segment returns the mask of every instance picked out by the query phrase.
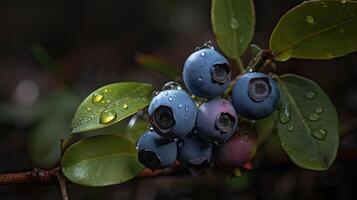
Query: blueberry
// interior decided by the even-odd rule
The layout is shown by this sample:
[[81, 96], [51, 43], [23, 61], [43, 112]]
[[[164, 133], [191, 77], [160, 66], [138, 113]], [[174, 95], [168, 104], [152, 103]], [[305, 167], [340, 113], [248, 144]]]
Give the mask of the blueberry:
[[265, 74], [257, 72], [250, 72], [241, 76], [237, 81], [233, 88], [232, 95], [233, 104], [238, 114], [246, 118], [253, 120], [261, 119], [266, 117], [273, 113], [278, 103], [279, 99], [279, 90], [276, 81], [271, 78]]
[[153, 170], [167, 167], [171, 166], [175, 163], [177, 156], [177, 145], [173, 140], [169, 140], [160, 136], [154, 131], [151, 130], [144, 133], [139, 139], [137, 144], [138, 156], [139, 161], [148, 168]]
[[223, 94], [229, 85], [231, 73], [228, 61], [219, 53], [213, 49], [209, 48], [205, 48], [195, 52], [188, 57], [185, 63], [183, 73], [183, 78], [186, 85], [190, 92], [195, 95], [201, 97], [205, 98], [216, 97]]
[[217, 151], [215, 155], [215, 161], [218, 166], [224, 169], [234, 169], [242, 166], [252, 159], [256, 153], [257, 147], [257, 140], [255, 134], [252, 133], [248, 134], [235, 133], [232, 137], [226, 144], [219, 146]]
[[200, 136], [209, 141], [217, 143], [224, 143], [232, 136], [235, 131], [237, 127], [238, 120], [236, 112], [232, 104], [228, 101], [224, 99], [214, 99], [202, 104], [199, 108], [197, 116], [196, 128]]
[[156, 132], [163, 137], [172, 139], [177, 138], [183, 137], [191, 131], [195, 125], [197, 113], [197, 108], [195, 104], [189, 95], [185, 92], [181, 90], [164, 90], [154, 97], [150, 104], [148, 111], [151, 124]]
[[180, 163], [185, 167], [191, 169], [197, 169], [205, 167], [207, 167], [212, 157], [212, 148], [213, 150], [212, 144], [209, 143], [193, 134], [189, 134], [183, 138], [178, 141], [178, 156], [177, 158]]

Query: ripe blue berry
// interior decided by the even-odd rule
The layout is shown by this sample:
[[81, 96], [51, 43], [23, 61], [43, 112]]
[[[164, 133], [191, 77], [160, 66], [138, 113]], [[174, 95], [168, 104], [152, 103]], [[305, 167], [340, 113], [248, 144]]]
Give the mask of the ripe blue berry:
[[180, 138], [184, 136], [190, 132], [193, 128], [195, 124], [196, 120], [197, 112], [197, 108], [195, 104], [189, 95], [185, 92], [181, 90], [164, 90], [154, 97], [150, 104], [148, 111], [151, 124], [156, 132], [163, 137], [172, 139], [176, 138]]
[[153, 170], [167, 167], [171, 166], [175, 163], [177, 156], [177, 146], [175, 142], [171, 140], [166, 139], [160, 136], [154, 131], [151, 130], [144, 133], [139, 139], [137, 144], [138, 156], [138, 160], [144, 165], [148, 168]]
[[196, 169], [208, 166], [212, 156], [212, 152], [213, 148], [212, 144], [211, 144], [206, 141], [205, 141], [193, 134], [190, 134], [183, 138], [178, 141], [178, 156], [177, 158], [184, 167], [192, 169]]
[[229, 64], [227, 60], [223, 56], [213, 49], [209, 48], [205, 48], [197, 51], [190, 55], [187, 59], [184, 66], [183, 75], [184, 81], [187, 87], [194, 95], [205, 98], [216, 97], [223, 94], [227, 88], [230, 81], [231, 74]]
[[237, 133], [232, 136], [232, 137], [227, 143], [220, 146], [219, 146], [215, 156], [215, 160], [216, 164], [222, 168], [227, 169], [235, 169], [235, 168], [243, 166], [245, 164], [253, 158], [256, 152], [257, 148], [257, 140], [255, 134], [243, 134]]
[[196, 128], [200, 136], [209, 141], [219, 143], [224, 143], [232, 136], [235, 131], [237, 127], [238, 120], [236, 112], [232, 104], [228, 101], [224, 99], [215, 99], [208, 102], [202, 104], [199, 108], [197, 116]]
[[279, 99], [279, 90], [276, 81], [271, 78], [265, 74], [257, 72], [250, 72], [241, 76], [236, 83], [234, 87], [232, 92], [232, 96], [233, 104], [238, 114], [249, 119], [255, 120], [264, 118], [268, 116], [274, 112], [278, 103]]

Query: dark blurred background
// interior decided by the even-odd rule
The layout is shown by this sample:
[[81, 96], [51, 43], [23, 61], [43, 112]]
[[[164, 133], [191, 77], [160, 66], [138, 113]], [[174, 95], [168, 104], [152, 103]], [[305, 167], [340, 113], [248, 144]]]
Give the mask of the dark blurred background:
[[[130, 80], [154, 83], [157, 88], [168, 80], [157, 73], [139, 66], [135, 59], [140, 54], [148, 54], [160, 57], [179, 71], [188, 55], [194, 51], [195, 47], [208, 40], [215, 41], [210, 24], [210, 1], [204, 0], [191, 1], [187, 0], [174, 1], [158, 0], [144, 1], [84, 0], [70, 1], [42, 0], [27, 1], [1, 0], [0, 6], [0, 173], [24, 171], [31, 169], [35, 165], [46, 169], [54, 166], [59, 156], [60, 138], [67, 138], [70, 123], [74, 113], [81, 100], [98, 87], [110, 83]], [[357, 78], [356, 53], [345, 57], [328, 61], [314, 60], [293, 60], [283, 63], [277, 63], [276, 74], [293, 73], [305, 76], [317, 82], [331, 98], [338, 111], [341, 122], [341, 131], [344, 135], [337, 160], [327, 172], [315, 172], [298, 168], [291, 163], [281, 149], [277, 137], [271, 137], [264, 145], [260, 146], [252, 172], [244, 172], [242, 177], [231, 179], [209, 172], [199, 177], [182, 176], [162, 177], [134, 180], [124, 184], [101, 188], [88, 188], [69, 184], [70, 199], [242, 199], [355, 199], [357, 182], [356, 161], [357, 135], [356, 131], [357, 121]], [[267, 49], [269, 37], [280, 16], [289, 9], [302, 2], [295, 0], [280, 0], [260, 1], [256, 0], [256, 32], [253, 42]], [[60, 192], [56, 186], [39, 185], [15, 185], [13, 186], [0, 186], [0, 199], [61, 199]], [[250, 58], [248, 53], [244, 58], [247, 64]]]

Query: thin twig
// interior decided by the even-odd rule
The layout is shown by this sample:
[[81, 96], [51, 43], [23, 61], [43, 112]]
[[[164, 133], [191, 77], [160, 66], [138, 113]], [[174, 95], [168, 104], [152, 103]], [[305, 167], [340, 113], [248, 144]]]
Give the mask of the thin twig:
[[59, 170], [56, 174], [56, 175], [59, 185], [61, 191], [62, 197], [63, 200], [69, 200], [69, 198], [67, 190], [66, 182], [65, 178], [64, 178], [62, 173]]
[[13, 173], [5, 174], [0, 174], [0, 185], [16, 184], [35, 183], [39, 183], [48, 184], [53, 183], [53, 177], [55, 177], [58, 170], [58, 168], [53, 169], [49, 170], [44, 170], [36, 168], [32, 170], [27, 172]]

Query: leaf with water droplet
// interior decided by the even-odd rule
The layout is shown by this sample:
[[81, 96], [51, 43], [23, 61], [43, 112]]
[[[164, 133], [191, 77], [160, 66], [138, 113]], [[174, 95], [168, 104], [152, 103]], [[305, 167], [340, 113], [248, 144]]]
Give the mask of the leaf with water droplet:
[[[357, 15], [357, 2], [353, 1], [345, 1], [344, 5], [340, 1], [337, 0], [333, 1], [306, 1], [292, 9], [283, 15], [276, 26], [270, 38], [270, 48], [278, 61], [285, 61], [289, 58], [327, 59], [330, 59], [348, 54], [357, 50], [357, 17], [353, 17]], [[281, 54], [285, 54], [287, 50], [291, 50], [290, 56], [281, 56]], [[341, 38], [341, 29], [343, 34]]]
[[305, 96], [306, 96], [307, 99], [314, 99], [316, 95], [316, 93], [311, 91], [309, 92], [307, 92]]
[[252, 39], [254, 33], [255, 23], [255, 17], [254, 4], [252, 0], [213, 0], [212, 2], [211, 15], [212, 27], [215, 34], [218, 45], [225, 55], [233, 59], [238, 60], [241, 55], [245, 52]]
[[[280, 92], [280, 103], [283, 105], [289, 105], [290, 120], [287, 122], [281, 119], [282, 114], [287, 107], [281, 106], [279, 111], [275, 115], [275, 120], [280, 140], [289, 145], [289, 150], [284, 149], [292, 161], [297, 165], [301, 167], [313, 170], [326, 170], [332, 163], [335, 159], [339, 143], [338, 128], [338, 119], [336, 111], [328, 96], [324, 92], [315, 82], [299, 76], [290, 74], [286, 74], [277, 79]], [[313, 98], [307, 98], [307, 94], [312, 94], [311, 91], [314, 91]], [[310, 159], [312, 157], [315, 159]]]
[[[98, 89], [88, 96], [81, 104], [77, 110], [75, 115], [72, 121], [71, 129], [71, 133], [85, 132], [106, 127], [114, 124], [146, 107], [150, 102], [153, 90], [153, 86], [150, 84], [130, 82], [125, 82], [121, 83], [117, 83], [108, 85]], [[111, 110], [112, 113], [116, 113], [116, 115], [111, 121], [107, 122], [107, 120], [102, 121], [101, 119], [105, 110]], [[99, 94], [103, 96], [100, 101], [105, 103], [93, 103], [93, 97]], [[87, 118], [92, 115], [95, 117]]]
[[97, 103], [101, 101], [102, 100], [104, 96], [103, 95], [98, 93], [94, 93], [92, 96], [92, 101], [93, 103]]
[[111, 122], [116, 118], [117, 114], [115, 110], [113, 109], [107, 109], [109, 110], [105, 110], [101, 113], [100, 118], [100, 123], [103, 124], [107, 124]]
[[76, 184], [90, 186], [104, 186], [122, 183], [127, 181], [137, 176], [137, 174], [144, 168], [138, 161], [135, 146], [131, 141], [123, 137], [116, 135], [101, 135], [84, 139], [69, 147], [64, 154], [61, 161], [61, 168], [65, 177]]
[[289, 103], [284, 103], [282, 106], [282, 107], [279, 112], [279, 119], [281, 123], [285, 124], [289, 122], [290, 121], [290, 117], [291, 113], [290, 112], [290, 108]]

